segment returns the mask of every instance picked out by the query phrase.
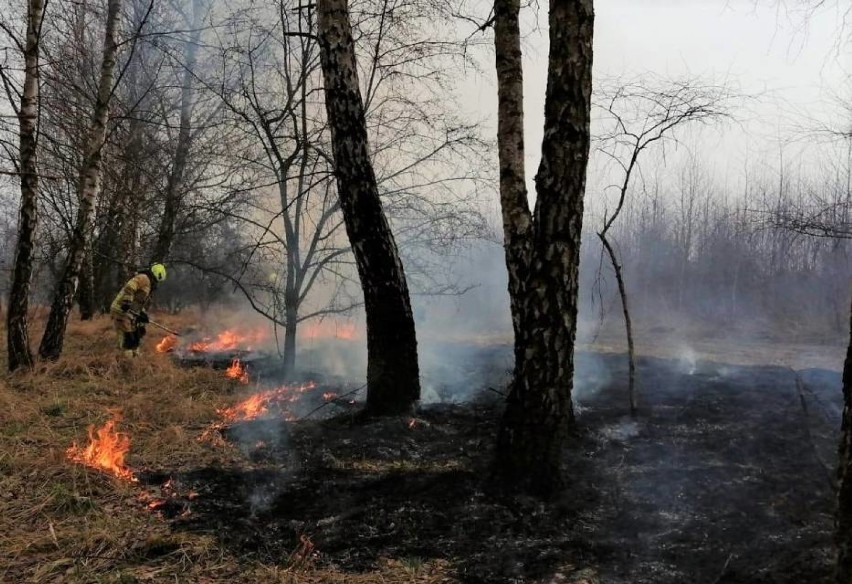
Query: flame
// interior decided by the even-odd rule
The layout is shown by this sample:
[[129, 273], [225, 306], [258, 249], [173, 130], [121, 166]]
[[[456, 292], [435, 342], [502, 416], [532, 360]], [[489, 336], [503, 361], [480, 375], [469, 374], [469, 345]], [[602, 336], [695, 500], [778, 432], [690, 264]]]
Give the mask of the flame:
[[338, 394], [334, 392], [324, 392], [322, 395], [322, 399], [325, 401], [331, 401], [337, 398]]
[[249, 376], [245, 366], [240, 360], [235, 358], [225, 372], [226, 377], [236, 380], [243, 384], [249, 384]]
[[164, 353], [169, 352], [173, 350], [177, 344], [177, 337], [172, 335], [168, 335], [161, 340], [156, 346], [156, 351], [160, 353]]
[[95, 431], [94, 425], [88, 427], [89, 445], [83, 448], [74, 443], [66, 450], [67, 458], [77, 463], [110, 473], [120, 478], [136, 482], [137, 480], [132, 471], [124, 462], [130, 446], [130, 439], [127, 434], [115, 431], [115, 426], [121, 419], [120, 413], [114, 412], [112, 420], [107, 421], [103, 426]]
[[[316, 387], [314, 381], [299, 385], [286, 385], [257, 393], [231, 407], [216, 410], [226, 423], [253, 420], [268, 413], [270, 406], [298, 401], [303, 393]], [[294, 416], [289, 412], [281, 411], [285, 419], [292, 420]]]
[[410, 429], [414, 429], [416, 425], [416, 419], [414, 418], [410, 418], [408, 422], [408, 428]]
[[252, 350], [252, 345], [263, 341], [266, 337], [265, 331], [260, 330], [252, 331], [245, 333], [238, 332], [234, 330], [227, 330], [220, 332], [214, 340], [208, 337], [189, 345], [188, 350], [194, 352], [222, 352], [231, 351], [239, 349], [244, 350]]
[[[215, 410], [221, 419], [217, 422], [211, 423], [196, 439], [201, 442], [208, 442], [221, 446], [226, 446], [226, 441], [222, 438], [221, 431], [231, 424], [254, 420], [269, 414], [274, 407], [276, 415], [286, 421], [298, 421], [298, 416], [284, 407], [287, 404], [297, 402], [302, 399], [303, 394], [316, 388], [317, 384], [313, 381], [301, 384], [284, 385], [276, 388], [265, 390], [250, 396], [232, 406]], [[260, 448], [266, 445], [258, 442], [256, 447]], [[333, 396], [337, 394], [328, 393], [323, 395]]]

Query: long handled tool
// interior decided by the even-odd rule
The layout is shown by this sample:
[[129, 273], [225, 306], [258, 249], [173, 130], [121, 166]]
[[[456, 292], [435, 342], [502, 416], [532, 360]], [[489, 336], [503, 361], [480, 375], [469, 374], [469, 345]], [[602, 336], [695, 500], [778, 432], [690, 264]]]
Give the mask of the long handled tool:
[[[149, 319], [145, 324], [149, 324], [159, 328], [175, 336], [181, 336], [179, 333], [165, 326], [154, 321]], [[141, 315], [133, 311], [128, 311], [129, 314], [137, 318]]]

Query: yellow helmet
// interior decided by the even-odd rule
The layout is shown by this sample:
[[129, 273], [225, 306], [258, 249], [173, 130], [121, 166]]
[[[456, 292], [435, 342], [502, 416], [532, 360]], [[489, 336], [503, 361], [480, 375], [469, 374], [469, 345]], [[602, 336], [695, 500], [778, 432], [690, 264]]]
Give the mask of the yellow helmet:
[[150, 270], [157, 282], [163, 282], [166, 278], [166, 270], [165, 266], [161, 263], [156, 263], [151, 266]]

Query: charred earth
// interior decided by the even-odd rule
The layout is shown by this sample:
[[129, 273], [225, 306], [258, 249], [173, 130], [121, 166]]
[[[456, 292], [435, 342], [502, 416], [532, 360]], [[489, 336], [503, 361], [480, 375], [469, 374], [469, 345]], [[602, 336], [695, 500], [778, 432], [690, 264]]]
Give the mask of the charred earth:
[[[278, 418], [239, 422], [221, 429], [222, 438], [245, 451], [245, 465], [145, 469], [139, 479], [150, 488], [174, 480], [168, 501], [157, 509], [174, 531], [210, 534], [241, 557], [276, 563], [300, 550], [319, 565], [350, 572], [370, 571], [381, 558], [446, 560], [460, 582], [488, 582], [723, 583], [827, 582], [831, 564], [832, 480], [840, 412], [839, 373], [646, 358], [640, 361], [640, 412], [636, 418], [627, 417], [624, 356], [587, 353], [578, 355], [577, 387], [578, 423], [574, 444], [565, 457], [571, 486], [552, 506], [497, 492], [489, 482], [488, 466], [499, 412], [499, 395], [489, 390], [465, 404], [424, 404], [415, 417], [361, 422], [345, 411], [328, 419], [286, 422]], [[505, 357], [507, 348], [486, 349], [496, 362]]]

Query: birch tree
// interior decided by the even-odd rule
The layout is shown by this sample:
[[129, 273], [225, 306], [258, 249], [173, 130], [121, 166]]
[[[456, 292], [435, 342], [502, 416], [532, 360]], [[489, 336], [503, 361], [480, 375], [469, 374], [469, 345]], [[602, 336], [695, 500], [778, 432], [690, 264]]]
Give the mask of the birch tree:
[[[7, 331], [8, 365], [10, 372], [22, 367], [33, 367], [33, 357], [30, 347], [28, 324], [29, 292], [33, 269], [35, 236], [38, 223], [38, 209], [39, 181], [37, 159], [37, 137], [38, 133], [40, 45], [45, 4], [43, 0], [29, 0], [27, 8], [26, 38], [23, 46], [17, 43], [23, 52], [25, 66], [23, 87], [20, 97], [20, 106], [17, 111], [19, 122], [19, 156], [18, 171], [20, 175], [21, 201], [12, 285], [10, 290], [7, 317]], [[3, 80], [8, 90], [12, 81], [4, 76]]]
[[549, 7], [550, 46], [541, 162], [536, 177], [536, 204], [531, 213], [523, 185], [523, 123], [520, 38], [518, 22], [519, 2], [512, 0], [496, 0], [494, 9], [495, 43], [498, 79], [498, 137], [501, 174], [501, 203], [515, 342], [515, 370], [498, 436], [496, 468], [498, 475], [509, 484], [545, 497], [557, 491], [562, 483], [562, 454], [573, 418], [572, 394], [583, 204], [590, 139], [593, 8], [592, 0], [551, 0]]
[[76, 222], [68, 246], [68, 251], [64, 269], [56, 288], [47, 325], [39, 349], [40, 358], [53, 360], [58, 359], [62, 351], [67, 324], [79, 281], [80, 271], [89, 240], [93, 217], [95, 198], [100, 188], [101, 176], [102, 150], [106, 138], [109, 103], [113, 92], [115, 63], [118, 47], [116, 38], [122, 0], [108, 0], [102, 59], [96, 100], [85, 144], [85, 149], [79, 175], [77, 191], [78, 197], [78, 206]]

